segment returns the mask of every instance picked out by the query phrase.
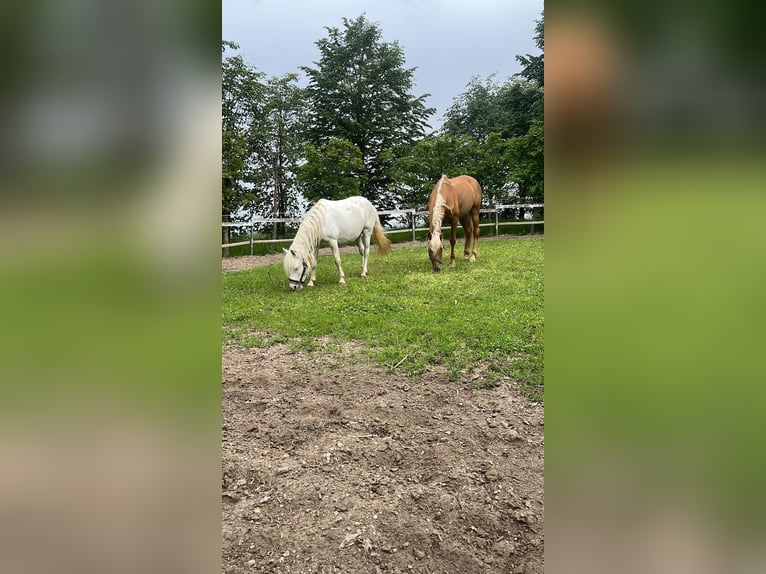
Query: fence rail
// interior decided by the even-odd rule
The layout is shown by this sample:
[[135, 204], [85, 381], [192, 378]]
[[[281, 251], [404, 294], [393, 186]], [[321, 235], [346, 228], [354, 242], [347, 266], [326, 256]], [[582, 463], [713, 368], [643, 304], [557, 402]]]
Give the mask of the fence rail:
[[[250, 245], [250, 254], [253, 255], [253, 245], [258, 244], [272, 244], [292, 242], [293, 238], [269, 239], [254, 239], [254, 231], [256, 226], [275, 223], [300, 223], [302, 218], [270, 218], [256, 217], [247, 222], [222, 222], [222, 228], [250, 228], [249, 240], [222, 244], [221, 248], [235, 247], [245, 245]], [[544, 208], [544, 203], [532, 203], [528, 204], [516, 204], [498, 205], [492, 208], [479, 209], [481, 214], [495, 214], [494, 222], [480, 224], [479, 227], [493, 227], [495, 231], [495, 236], [499, 236], [499, 227], [509, 225], [529, 225], [544, 224], [544, 220], [514, 221], [501, 222], [499, 218], [502, 211], [509, 209], [527, 209]], [[416, 221], [418, 217], [424, 217], [429, 215], [429, 211], [421, 211], [414, 209], [401, 209], [399, 210], [386, 210], [378, 211], [378, 215], [409, 215], [410, 223], [409, 228], [386, 230], [386, 234], [411, 233], [413, 242], [416, 240], [416, 231], [427, 231], [428, 227], [416, 227]], [[443, 229], [449, 227], [444, 225]]]

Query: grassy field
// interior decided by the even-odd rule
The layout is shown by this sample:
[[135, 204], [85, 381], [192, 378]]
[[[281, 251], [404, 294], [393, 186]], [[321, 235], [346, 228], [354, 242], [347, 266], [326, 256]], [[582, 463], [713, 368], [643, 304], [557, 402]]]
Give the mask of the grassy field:
[[477, 386], [492, 386], [504, 375], [520, 381], [525, 392], [533, 396], [541, 395], [543, 384], [543, 326], [544, 322], [543, 237], [480, 242], [478, 262], [472, 265], [459, 259], [456, 269], [445, 268], [440, 274], [432, 273], [424, 247], [396, 249], [383, 258], [374, 253], [370, 256], [367, 279], [359, 277], [361, 262], [357, 253], [341, 256], [348, 284], [339, 287], [337, 272], [331, 257], [320, 258], [316, 286], [291, 293], [281, 263], [223, 276], [223, 314], [224, 342], [246, 346], [262, 346], [284, 341], [298, 348], [315, 348], [321, 336], [338, 341], [353, 340], [363, 343], [371, 360], [393, 369], [403, 369], [414, 376], [427, 365], [442, 364], [453, 379], [477, 373]]

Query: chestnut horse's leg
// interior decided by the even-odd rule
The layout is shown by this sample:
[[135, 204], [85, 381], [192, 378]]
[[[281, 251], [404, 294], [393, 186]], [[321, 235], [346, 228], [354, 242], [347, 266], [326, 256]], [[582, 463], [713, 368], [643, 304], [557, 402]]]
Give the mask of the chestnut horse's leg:
[[464, 254], [464, 260], [468, 260], [471, 253], [471, 243], [474, 237], [473, 230], [473, 221], [470, 214], [467, 214], [460, 219], [460, 222], [463, 228], [465, 237]]
[[451, 248], [450, 255], [450, 267], [456, 267], [455, 256], [455, 250], [456, 236], [458, 221], [454, 216], [451, 220], [451, 229], [450, 244]]
[[335, 263], [339, 273], [339, 284], [345, 284], [345, 275], [341, 265], [341, 261], [340, 257], [338, 241], [334, 239], [328, 240], [328, 242], [332, 250]]
[[477, 255], [477, 251], [480, 229], [479, 222], [479, 218], [480, 214], [479, 209], [476, 209], [472, 212], [471, 217], [473, 225], [473, 246], [469, 261], [471, 262], [475, 262]]

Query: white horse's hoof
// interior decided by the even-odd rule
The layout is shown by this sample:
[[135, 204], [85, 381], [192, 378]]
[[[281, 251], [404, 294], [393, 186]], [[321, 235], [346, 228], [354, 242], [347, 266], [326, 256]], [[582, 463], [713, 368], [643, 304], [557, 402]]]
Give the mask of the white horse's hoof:
[[340, 279], [339, 282], [340, 285], [345, 285], [346, 283], [344, 279]]

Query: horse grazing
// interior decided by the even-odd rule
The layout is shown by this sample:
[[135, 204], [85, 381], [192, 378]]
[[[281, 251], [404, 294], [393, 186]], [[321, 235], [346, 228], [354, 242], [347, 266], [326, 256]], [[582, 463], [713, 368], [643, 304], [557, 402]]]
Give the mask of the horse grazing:
[[338, 283], [345, 284], [345, 275], [341, 266], [339, 244], [356, 243], [362, 259], [361, 277], [366, 277], [371, 235], [375, 237], [379, 253], [385, 255], [389, 250], [391, 243], [384, 233], [376, 210], [365, 197], [356, 196], [337, 201], [321, 199], [309, 210], [301, 223], [289, 250], [284, 250], [284, 268], [291, 289], [295, 291], [302, 289], [305, 280], [310, 274], [310, 279], [307, 286], [312, 287], [316, 279], [316, 273], [319, 245], [322, 240], [330, 245], [340, 278]]
[[449, 222], [451, 226], [450, 244], [451, 248], [450, 266], [455, 267], [455, 249], [457, 225], [459, 221], [463, 228], [465, 235], [464, 257], [473, 263], [476, 259], [479, 234], [479, 211], [481, 206], [482, 188], [473, 176], [461, 175], [451, 179], [443, 175], [436, 184], [432, 191], [428, 204], [429, 214], [428, 255], [434, 272], [440, 272], [442, 263], [443, 241], [442, 226], [444, 222]]

